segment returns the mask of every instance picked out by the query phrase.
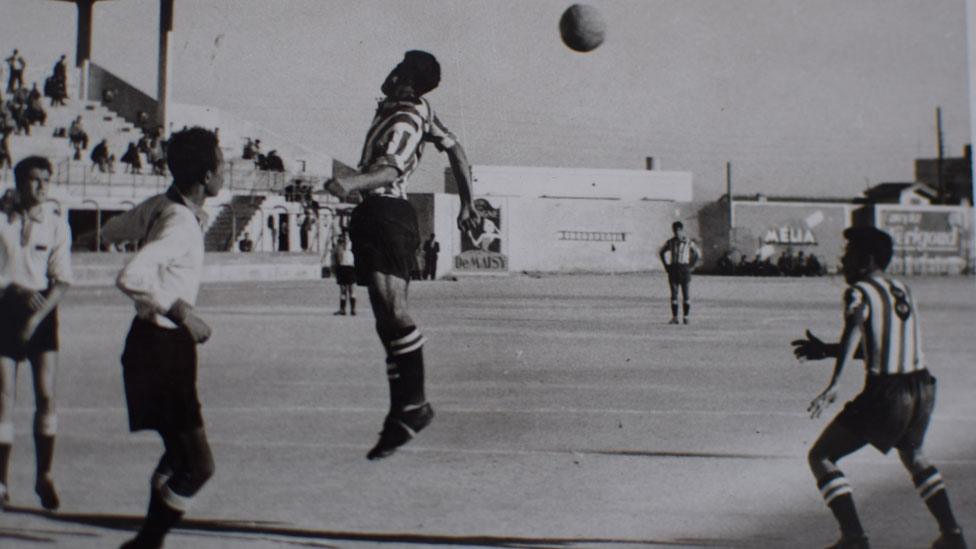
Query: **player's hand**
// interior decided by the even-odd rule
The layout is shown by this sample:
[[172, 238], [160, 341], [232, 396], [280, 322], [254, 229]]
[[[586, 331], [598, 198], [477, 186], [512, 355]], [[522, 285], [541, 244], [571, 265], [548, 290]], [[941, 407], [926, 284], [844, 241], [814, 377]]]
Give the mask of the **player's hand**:
[[339, 177], [333, 177], [326, 182], [324, 186], [325, 191], [337, 197], [341, 200], [345, 200], [350, 192], [347, 184], [345, 184]]
[[830, 386], [817, 396], [810, 404], [806, 410], [811, 414], [810, 418], [818, 418], [824, 410], [836, 401], [837, 395], [837, 390], [834, 386]]
[[806, 330], [806, 339], [796, 339], [790, 343], [794, 347], [793, 352], [797, 359], [802, 362], [806, 360], [820, 360], [831, 356], [828, 345], [812, 334], [811, 330]]
[[35, 315], [31, 315], [27, 320], [18, 334], [19, 342], [23, 345], [27, 344], [33, 336], [40, 324], [40, 320]]
[[31, 311], [36, 312], [43, 308], [46, 303], [46, 299], [42, 293], [38, 291], [30, 291], [29, 295], [27, 299], [27, 304]]
[[457, 221], [458, 228], [463, 232], [475, 230], [481, 224], [481, 216], [479, 212], [469, 204], [462, 204]]
[[194, 313], [191, 312], [186, 315], [181, 325], [189, 332], [195, 343], [199, 344], [203, 344], [210, 338], [212, 333], [210, 327]]

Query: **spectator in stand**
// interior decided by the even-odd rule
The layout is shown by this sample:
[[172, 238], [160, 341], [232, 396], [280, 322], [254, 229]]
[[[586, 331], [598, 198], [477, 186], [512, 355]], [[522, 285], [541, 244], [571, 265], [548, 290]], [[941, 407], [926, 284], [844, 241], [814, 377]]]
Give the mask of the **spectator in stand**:
[[9, 140], [10, 132], [3, 129], [2, 120], [0, 120], [0, 170], [5, 166], [10, 170], [12, 167], [12, 157], [9, 146]]
[[285, 170], [281, 157], [277, 155], [277, 150], [271, 150], [266, 157], [259, 154], [259, 169], [275, 172], [284, 172]]
[[717, 272], [721, 275], [734, 275], [735, 267], [731, 258], [731, 251], [726, 250], [717, 262]]
[[121, 158], [121, 162], [127, 165], [126, 173], [141, 174], [142, 163], [141, 162], [140, 154], [135, 142], [129, 142], [127, 149]]
[[254, 147], [254, 143], [251, 138], [246, 138], [246, 142], [243, 148], [242, 155], [242, 159], [247, 160], [253, 160], [256, 154]]
[[157, 137], [153, 137], [149, 143], [149, 150], [147, 155], [148, 159], [148, 164], [151, 166], [153, 175], [165, 175], [165, 157], [161, 140]]
[[58, 61], [54, 66], [51, 82], [51, 89], [49, 93], [51, 100], [51, 106], [64, 105], [64, 101], [67, 97], [67, 73], [66, 56], [62, 54]]
[[784, 276], [789, 276], [792, 271], [793, 265], [793, 258], [789, 250], [784, 250], [777, 261], [776, 266], [778, 273]]
[[429, 239], [423, 243], [424, 269], [422, 279], [436, 280], [438, 254], [440, 251], [440, 246], [435, 238], [435, 234], [431, 232]]
[[28, 98], [26, 114], [28, 125], [36, 123], [45, 126], [47, 114], [43, 107], [42, 96], [35, 82], [33, 86], [28, 94]]
[[30, 125], [28, 122], [26, 111], [26, 96], [18, 91], [18, 93], [13, 94], [11, 98], [7, 103], [8, 108], [14, 121], [16, 134], [20, 135], [22, 133], [26, 135], [30, 135]]
[[93, 170], [97, 167], [100, 172], [107, 173], [110, 171], [110, 158], [107, 140], [103, 138], [92, 150], [90, 156], [93, 163]]
[[81, 115], [78, 115], [71, 125], [68, 132], [69, 141], [75, 151], [74, 160], [81, 160], [81, 150], [88, 149], [88, 142], [89, 138], [84, 129]]
[[792, 265], [792, 269], [789, 276], [799, 277], [804, 275], [806, 264], [806, 259], [803, 251], [799, 251], [795, 260]]
[[7, 93], [12, 93], [24, 86], [23, 79], [23, 75], [26, 68], [26, 62], [16, 49], [14, 49], [12, 55], [5, 60], [8, 66], [9, 77], [8, 75]]

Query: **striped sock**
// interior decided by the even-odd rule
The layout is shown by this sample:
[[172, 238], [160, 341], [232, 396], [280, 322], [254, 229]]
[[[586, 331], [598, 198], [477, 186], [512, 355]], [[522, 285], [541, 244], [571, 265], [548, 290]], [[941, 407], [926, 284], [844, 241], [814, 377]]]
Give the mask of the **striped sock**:
[[426, 403], [424, 391], [424, 373], [423, 346], [426, 340], [418, 329], [413, 325], [400, 330], [395, 338], [387, 343], [388, 353], [387, 368], [391, 397], [391, 413], [402, 412], [406, 406]]
[[953, 514], [942, 476], [935, 467], [931, 466], [914, 475], [913, 479], [916, 489], [928, 508], [937, 521], [942, 532], [950, 533], [960, 529]]
[[817, 483], [825, 503], [831, 510], [838, 522], [843, 536], [847, 538], [857, 538], [863, 536], [864, 532], [859, 520], [852, 495], [852, 488], [843, 473], [839, 471], [834, 471], [818, 479]]

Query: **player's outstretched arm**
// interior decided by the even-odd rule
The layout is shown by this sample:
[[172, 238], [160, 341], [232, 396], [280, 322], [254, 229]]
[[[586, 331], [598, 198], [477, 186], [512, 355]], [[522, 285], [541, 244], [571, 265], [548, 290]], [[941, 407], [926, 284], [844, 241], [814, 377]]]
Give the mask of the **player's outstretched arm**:
[[811, 418], [816, 418], [837, 399], [836, 385], [845, 366], [854, 356], [857, 340], [855, 336], [859, 322], [857, 316], [848, 316], [844, 326], [833, 372], [828, 385], [809, 405], [807, 411], [811, 414]]
[[460, 200], [460, 210], [457, 222], [459, 229], [463, 231], [474, 230], [480, 222], [480, 215], [473, 206], [470, 165], [463, 147], [459, 142], [455, 141], [453, 145], [444, 150], [448, 157], [457, 186]]

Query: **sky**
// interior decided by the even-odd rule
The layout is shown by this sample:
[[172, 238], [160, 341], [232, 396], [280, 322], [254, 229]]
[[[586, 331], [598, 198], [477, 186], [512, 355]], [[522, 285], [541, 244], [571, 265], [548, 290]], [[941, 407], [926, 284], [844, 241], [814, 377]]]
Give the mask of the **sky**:
[[[440, 58], [443, 75], [440, 87], [428, 96], [442, 121], [460, 138], [473, 164], [643, 169], [646, 157], [654, 157], [659, 169], [693, 172], [696, 200], [714, 200], [725, 192], [725, 162], [732, 162], [734, 193], [825, 197], [858, 195], [871, 183], [913, 180], [914, 158], [937, 155], [935, 109], [942, 107], [945, 154], [959, 157], [970, 136], [965, 0], [590, 0], [606, 21], [606, 42], [586, 55], [569, 50], [559, 40], [558, 19], [571, 2], [558, 0], [175, 0], [172, 100], [220, 107], [345, 162], [355, 165], [383, 78], [408, 49], [426, 49]], [[95, 5], [93, 60], [155, 96], [158, 8], [157, 0], [104, 0]], [[63, 51], [74, 57], [76, 10], [72, 4], [51, 0], [0, 0], [0, 54], [19, 46], [31, 61], [49, 67]], [[410, 189], [425, 191], [441, 188], [445, 156], [428, 153]]]

